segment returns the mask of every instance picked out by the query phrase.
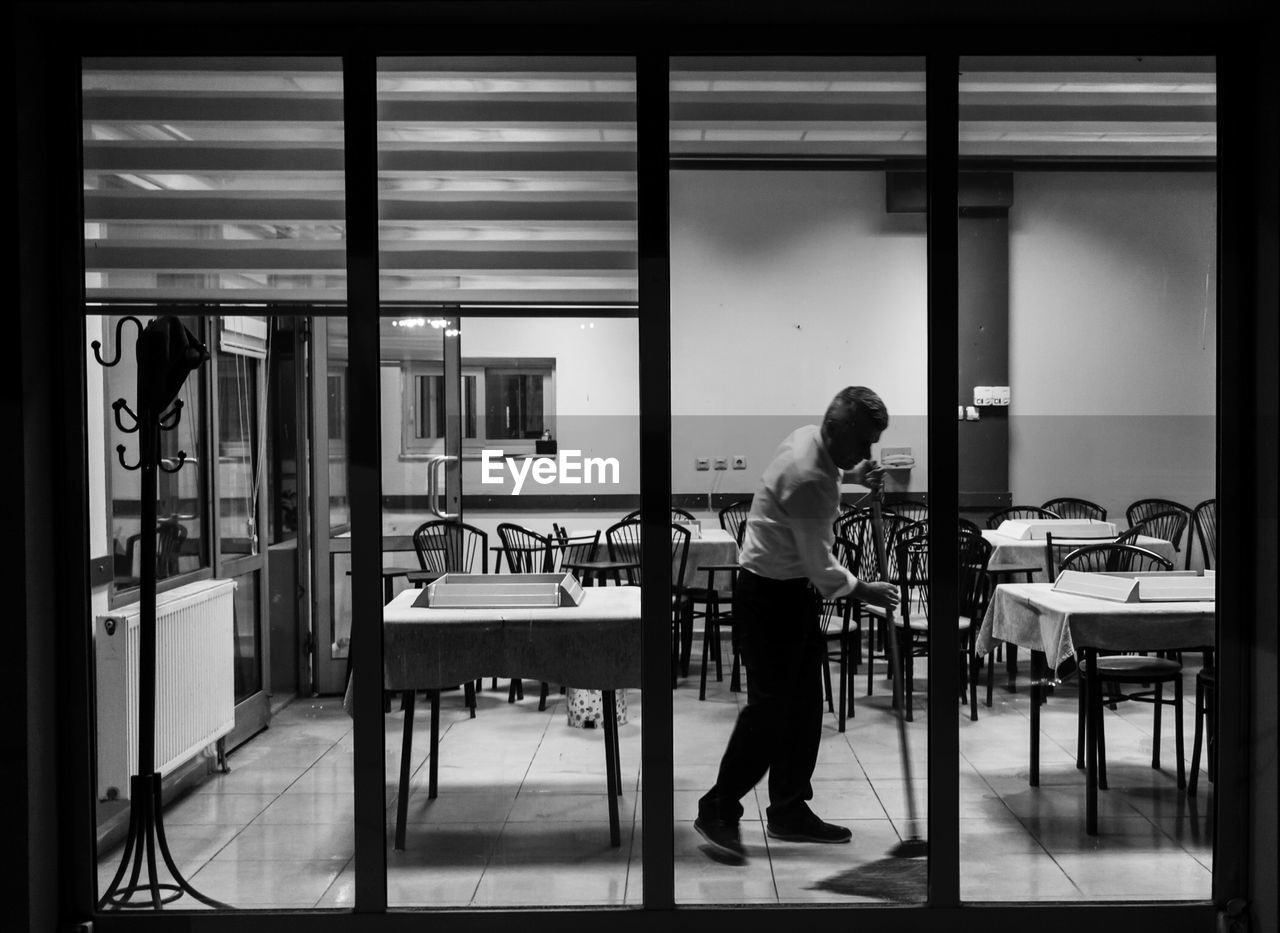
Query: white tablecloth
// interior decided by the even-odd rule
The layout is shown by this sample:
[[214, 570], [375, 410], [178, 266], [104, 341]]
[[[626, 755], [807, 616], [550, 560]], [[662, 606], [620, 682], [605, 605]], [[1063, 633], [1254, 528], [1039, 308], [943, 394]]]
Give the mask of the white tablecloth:
[[[1035, 570], [1035, 580], [1045, 581], [1046, 563], [1045, 540], [1021, 540], [1002, 535], [993, 530], [984, 530], [980, 533], [993, 547], [988, 567], [991, 571]], [[1177, 569], [1176, 553], [1171, 542], [1153, 537], [1139, 536], [1133, 543], [1172, 561]], [[1082, 546], [1093, 543], [1107, 543], [1113, 539], [1102, 538], [1094, 540], [1080, 540], [1070, 542]]]
[[1121, 603], [1090, 597], [1053, 591], [1050, 583], [999, 584], [993, 594], [977, 638], [977, 652], [985, 654], [991, 650], [995, 639], [1044, 652], [1050, 669], [1054, 669], [1084, 646], [1113, 651], [1143, 651], [1202, 648], [1214, 644], [1216, 602]]

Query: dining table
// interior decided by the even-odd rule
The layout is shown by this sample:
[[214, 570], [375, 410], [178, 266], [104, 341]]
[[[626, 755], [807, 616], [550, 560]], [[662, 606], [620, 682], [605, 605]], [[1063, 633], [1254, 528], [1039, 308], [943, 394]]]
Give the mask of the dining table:
[[[1022, 646], [1041, 656], [1049, 678], [1055, 678], [1060, 666], [1081, 654], [1086, 672], [1095, 670], [1098, 651], [1128, 652], [1178, 650], [1201, 650], [1214, 645], [1216, 629], [1216, 602], [1208, 601], [1123, 602], [1055, 590], [1050, 582], [1001, 584], [995, 587], [976, 639], [976, 651], [989, 654], [996, 640]], [[1086, 778], [1086, 832], [1097, 835], [1098, 745], [1095, 717], [1085, 716]], [[1033, 676], [1030, 710], [1030, 786], [1039, 786], [1040, 695], [1045, 678]], [[1086, 673], [1079, 689], [1094, 692], [1100, 685]]]
[[405, 704], [395, 848], [404, 849], [415, 692], [426, 691], [431, 703], [428, 798], [435, 799], [438, 791], [439, 701], [440, 689], [489, 675], [540, 680], [601, 690], [604, 706], [603, 724], [608, 805], [612, 846], [621, 845], [617, 798], [622, 792], [617, 724], [616, 690], [641, 687], [641, 591], [638, 586], [585, 589], [580, 604], [554, 607], [430, 607], [422, 589], [403, 589], [383, 610], [384, 688], [404, 694]]

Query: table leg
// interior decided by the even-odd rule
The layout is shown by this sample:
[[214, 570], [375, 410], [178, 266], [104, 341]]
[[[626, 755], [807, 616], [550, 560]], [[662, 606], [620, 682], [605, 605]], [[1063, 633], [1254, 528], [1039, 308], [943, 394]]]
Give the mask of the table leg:
[[602, 690], [605, 740], [607, 794], [610, 824], [610, 839], [612, 847], [620, 847], [619, 811], [617, 797], [620, 792], [620, 779], [617, 754], [617, 731], [615, 695], [613, 690]]
[[429, 799], [436, 799], [438, 790], [438, 749], [440, 710], [440, 692], [438, 688], [427, 691], [431, 701], [430, 722], [429, 795]]
[[[1030, 769], [1029, 784], [1033, 787], [1039, 787], [1040, 718], [1041, 692], [1040, 680], [1036, 675], [1036, 662], [1037, 652], [1031, 651], [1030, 732]], [[1010, 656], [1013, 652], [1013, 644], [1009, 642]]]
[[1086, 683], [1081, 686], [1087, 690], [1086, 725], [1086, 831], [1088, 835], [1097, 835], [1097, 810], [1098, 748], [1097, 743], [1098, 723], [1101, 713], [1101, 701], [1100, 682], [1095, 675], [1097, 659], [1097, 649], [1087, 648], [1083, 651], [1086, 667]]
[[397, 810], [397, 819], [394, 846], [396, 850], [404, 850], [407, 816], [407, 803], [410, 783], [413, 717], [416, 697], [416, 691], [410, 690], [404, 692], [402, 703], [404, 714], [399, 791]]

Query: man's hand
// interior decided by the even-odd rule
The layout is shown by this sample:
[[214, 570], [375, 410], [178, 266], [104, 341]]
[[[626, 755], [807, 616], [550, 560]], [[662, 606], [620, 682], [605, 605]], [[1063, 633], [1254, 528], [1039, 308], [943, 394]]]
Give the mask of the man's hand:
[[885, 470], [874, 460], [862, 460], [850, 471], [850, 477], [854, 483], [865, 486], [873, 490], [882, 488]]
[[864, 601], [883, 608], [894, 608], [899, 604], [900, 598], [898, 587], [893, 584], [885, 582], [869, 582], [861, 581], [857, 596]]

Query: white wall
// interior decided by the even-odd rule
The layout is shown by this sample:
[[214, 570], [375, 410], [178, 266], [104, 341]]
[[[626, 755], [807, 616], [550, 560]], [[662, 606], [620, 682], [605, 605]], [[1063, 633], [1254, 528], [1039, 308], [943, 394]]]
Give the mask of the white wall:
[[1141, 497], [1171, 498], [1191, 505], [1214, 495], [1216, 334], [1215, 177], [1212, 173], [1028, 173], [1017, 175], [1010, 218], [1010, 481], [1015, 500], [1035, 504], [1057, 495], [1079, 495], [1098, 502], [1122, 520], [1124, 506]]
[[[581, 318], [524, 319], [463, 317], [461, 343], [463, 359], [486, 357], [538, 357], [555, 359], [556, 438], [561, 450], [579, 450], [582, 457], [617, 458], [619, 483], [557, 484], [540, 485], [527, 478], [520, 494], [639, 494], [639, 379], [638, 328], [635, 319]], [[423, 460], [402, 458], [401, 372], [385, 365], [381, 374], [382, 400], [383, 494], [424, 495], [427, 487], [426, 464]], [[503, 484], [481, 484], [479, 460], [464, 460], [463, 487], [467, 495], [509, 495], [515, 487], [507, 472]]]
[[[671, 243], [673, 490], [710, 491], [751, 493], [780, 439], [797, 426], [817, 422], [835, 392], [849, 384], [867, 385], [882, 394], [892, 419], [883, 444], [912, 446], [918, 463], [910, 476], [910, 489], [927, 486], [926, 417], [926, 258], [923, 214], [886, 214], [884, 173], [841, 171], [676, 171], [671, 174]], [[748, 470], [718, 474], [696, 473], [694, 458], [747, 454]]]

